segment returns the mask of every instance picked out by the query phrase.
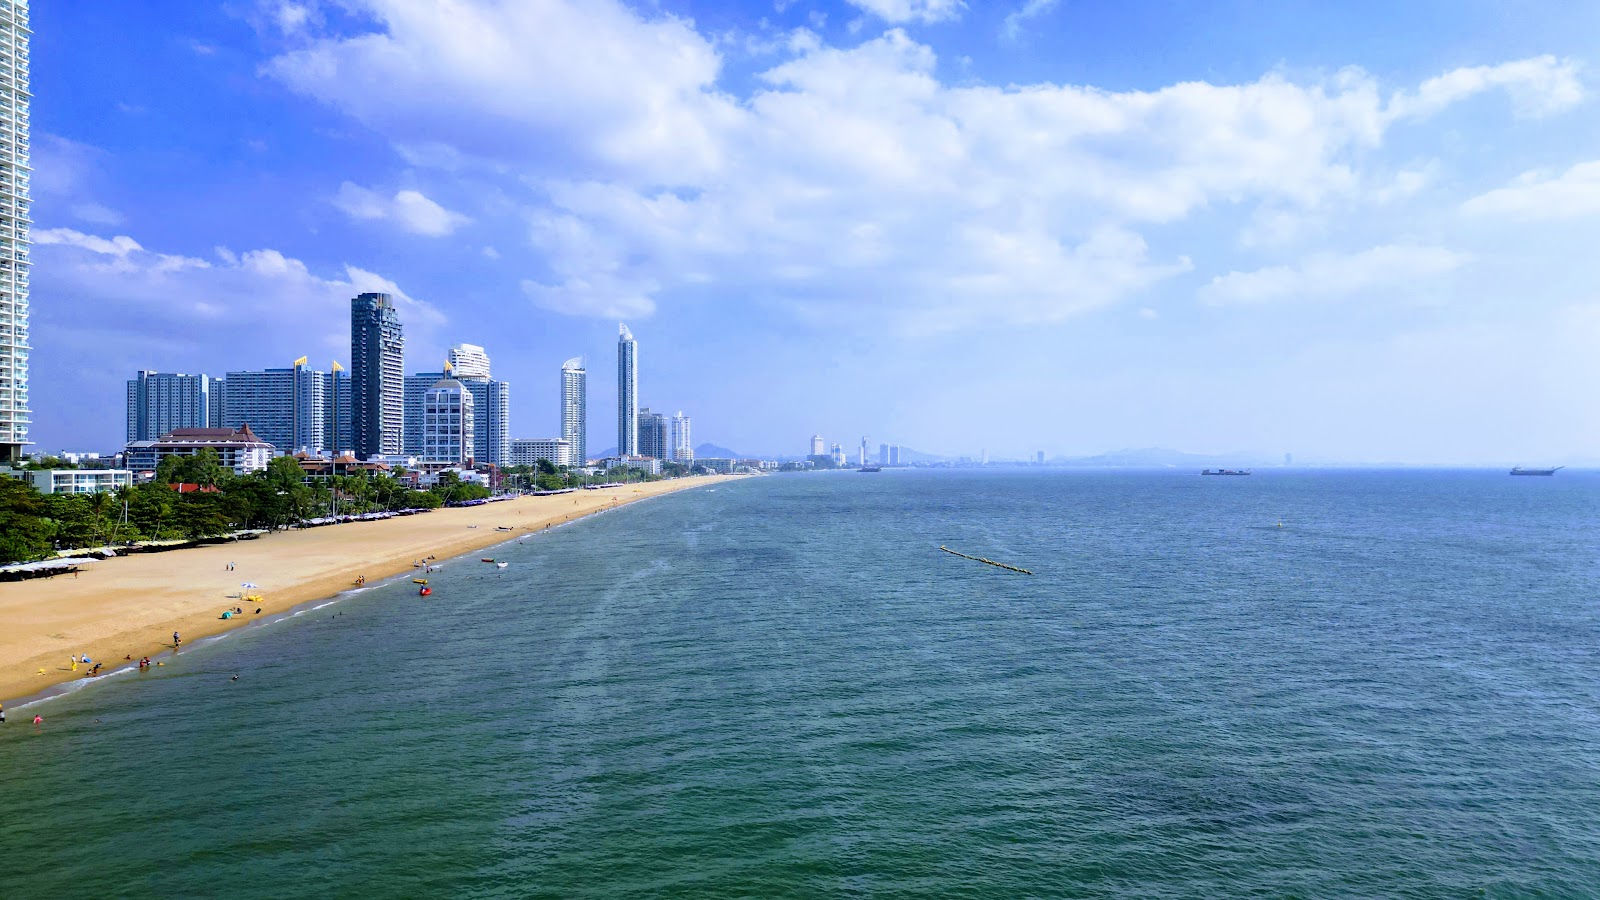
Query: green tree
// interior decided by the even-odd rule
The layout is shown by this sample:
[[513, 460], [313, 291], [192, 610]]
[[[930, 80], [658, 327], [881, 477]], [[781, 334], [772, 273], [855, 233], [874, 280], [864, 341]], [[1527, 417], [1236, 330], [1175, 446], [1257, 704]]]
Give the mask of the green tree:
[[44, 514], [44, 497], [27, 482], [0, 475], [0, 564], [36, 560], [51, 554], [54, 525]]

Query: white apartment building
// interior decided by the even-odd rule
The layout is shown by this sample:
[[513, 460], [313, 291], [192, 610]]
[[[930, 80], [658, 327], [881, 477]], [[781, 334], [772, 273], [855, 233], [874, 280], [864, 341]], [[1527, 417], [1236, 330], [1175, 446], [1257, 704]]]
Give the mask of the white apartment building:
[[31, 196], [30, 170], [30, 52], [29, 9], [26, 0], [0, 1], [0, 463], [19, 461], [28, 439], [30, 416], [28, 369], [29, 346], [29, 240]]

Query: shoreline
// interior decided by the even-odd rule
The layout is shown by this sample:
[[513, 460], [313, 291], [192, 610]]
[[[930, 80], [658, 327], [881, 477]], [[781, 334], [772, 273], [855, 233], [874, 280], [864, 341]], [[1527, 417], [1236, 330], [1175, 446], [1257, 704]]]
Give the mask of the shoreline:
[[[173, 653], [172, 632], [181, 632], [185, 648], [250, 625], [274, 623], [319, 600], [333, 602], [356, 587], [355, 576], [365, 575], [368, 590], [415, 569], [411, 563], [430, 555], [446, 561], [651, 497], [723, 482], [740, 476], [701, 476], [545, 497], [525, 497], [473, 507], [439, 509], [422, 515], [269, 534], [253, 541], [209, 545], [164, 553], [121, 556], [87, 566], [78, 577], [64, 575], [0, 585], [0, 619], [11, 623], [0, 636], [0, 702], [17, 707], [63, 695], [134, 668], [142, 656], [165, 659]], [[67, 664], [69, 656], [82, 653], [103, 664], [102, 674], [93, 678]], [[260, 585], [261, 602], [239, 599], [245, 581]], [[245, 614], [223, 621], [222, 610], [243, 607]]]

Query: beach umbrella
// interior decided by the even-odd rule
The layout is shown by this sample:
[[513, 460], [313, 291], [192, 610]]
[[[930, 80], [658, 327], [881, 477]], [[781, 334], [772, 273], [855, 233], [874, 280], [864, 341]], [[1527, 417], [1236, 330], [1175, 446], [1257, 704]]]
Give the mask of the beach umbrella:
[[247, 589], [259, 589], [259, 585], [255, 583], [249, 582], [241, 583], [241, 587]]

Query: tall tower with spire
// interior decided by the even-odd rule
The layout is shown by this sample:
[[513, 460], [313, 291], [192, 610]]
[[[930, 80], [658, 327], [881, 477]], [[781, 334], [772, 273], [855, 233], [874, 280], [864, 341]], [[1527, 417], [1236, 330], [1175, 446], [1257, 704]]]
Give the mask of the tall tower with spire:
[[617, 357], [618, 387], [618, 426], [617, 453], [622, 456], [635, 456], [639, 453], [637, 386], [637, 344], [627, 325], [619, 323], [619, 335]]

